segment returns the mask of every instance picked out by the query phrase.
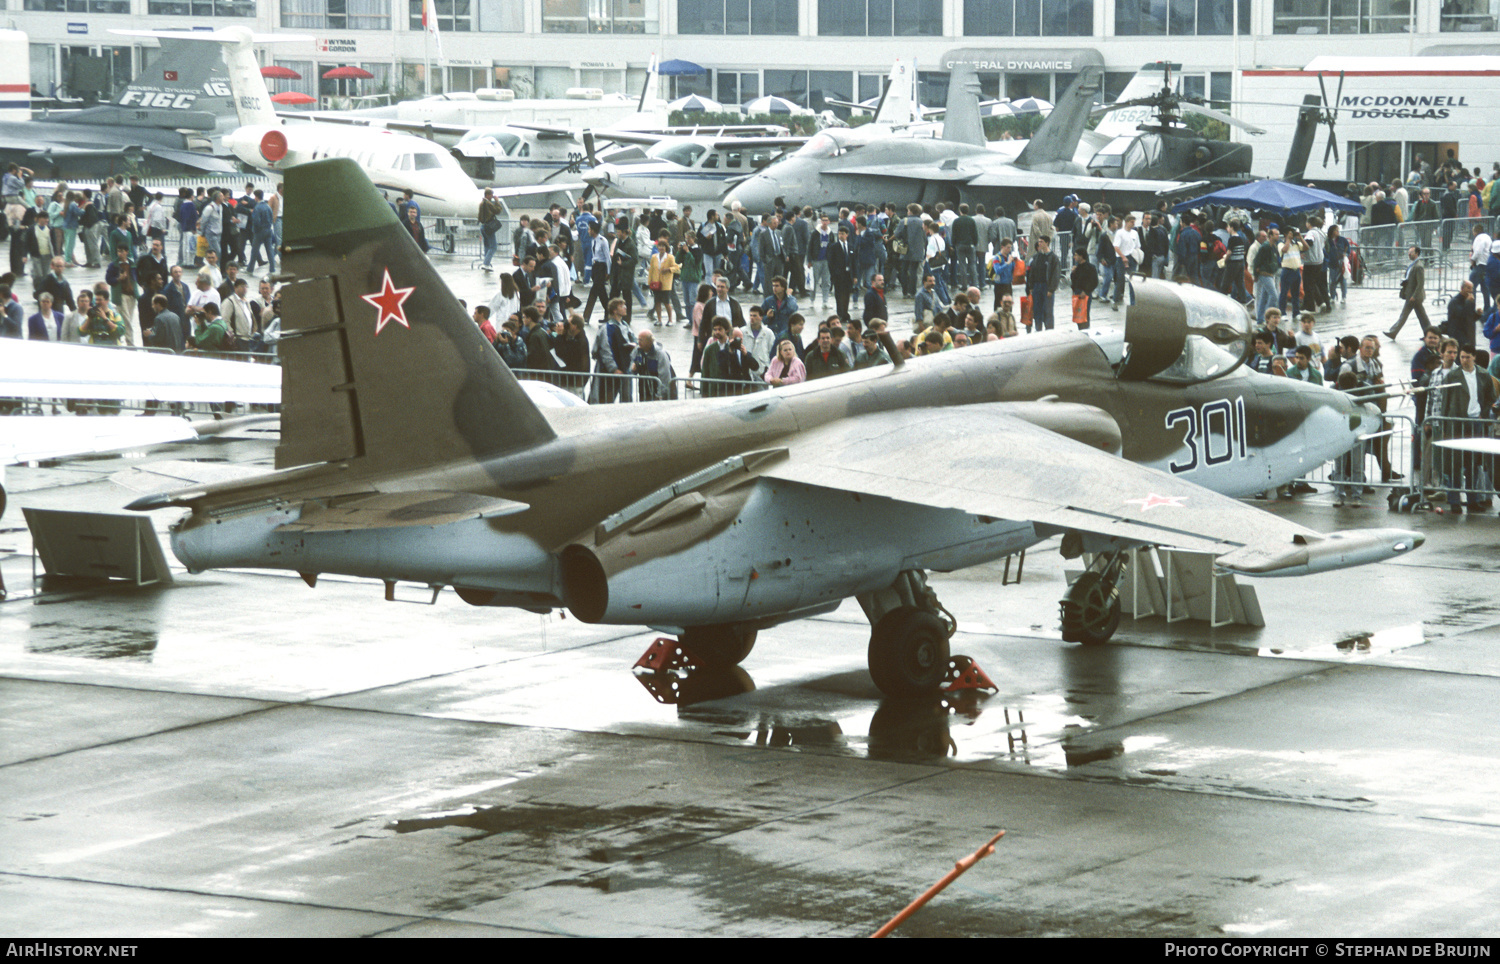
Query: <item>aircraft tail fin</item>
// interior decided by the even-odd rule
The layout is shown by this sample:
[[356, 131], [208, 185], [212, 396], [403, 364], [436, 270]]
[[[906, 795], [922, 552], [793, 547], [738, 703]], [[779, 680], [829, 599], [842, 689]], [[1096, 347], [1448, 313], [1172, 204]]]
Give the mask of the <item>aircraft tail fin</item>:
[[642, 92], [637, 107], [637, 113], [657, 108], [661, 103], [659, 95], [659, 68], [657, 55], [652, 54], [648, 64], [647, 75], [643, 82]]
[[1014, 163], [1019, 168], [1040, 171], [1054, 171], [1070, 167], [1075, 163], [1074, 156], [1090, 115], [1096, 95], [1101, 91], [1104, 73], [1103, 67], [1090, 66], [1084, 68], [1062, 96], [1056, 102], [1051, 113], [1033, 135]]
[[152, 37], [164, 42], [169, 40], [218, 43], [221, 47], [222, 60], [226, 68], [230, 98], [241, 126], [275, 126], [280, 124], [254, 52], [254, 44], [312, 40], [309, 36], [288, 34], [260, 35], [243, 26], [233, 26], [212, 30], [196, 31], [174, 30], [110, 30], [116, 35]]
[[917, 99], [915, 89], [916, 73], [913, 62], [899, 59], [894, 62], [889, 75], [889, 83], [872, 123], [887, 124], [894, 126], [907, 125], [923, 120], [917, 112]]
[[943, 140], [982, 146], [987, 146], [980, 110], [980, 86], [977, 74], [971, 65], [964, 63], [956, 63], [951, 70], [944, 122]]
[[210, 48], [165, 36], [159, 39], [160, 48], [150, 61], [114, 99], [114, 106], [137, 112], [149, 111], [170, 119], [172, 114], [205, 113], [215, 118], [236, 118], [236, 109], [228, 76], [221, 58]]
[[276, 454], [276, 468], [357, 459], [370, 471], [404, 471], [521, 449], [554, 438], [553, 430], [357, 164], [352, 159], [332, 158], [286, 169], [287, 204], [284, 223], [285, 269], [296, 281], [282, 289], [282, 440]]

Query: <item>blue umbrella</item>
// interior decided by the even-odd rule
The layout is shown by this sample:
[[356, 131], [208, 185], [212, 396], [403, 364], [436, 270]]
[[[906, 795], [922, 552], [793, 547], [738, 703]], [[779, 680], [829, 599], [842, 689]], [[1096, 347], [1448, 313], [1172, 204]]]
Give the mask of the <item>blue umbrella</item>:
[[658, 75], [665, 76], [697, 75], [706, 73], [706, 69], [698, 64], [679, 59], [672, 59], [658, 64]]
[[1364, 207], [1359, 203], [1316, 188], [1305, 187], [1283, 181], [1266, 179], [1250, 182], [1225, 189], [1177, 204], [1172, 210], [1179, 213], [1206, 204], [1230, 205], [1258, 211], [1268, 211], [1283, 215], [1320, 210], [1326, 207], [1347, 211], [1362, 212]]

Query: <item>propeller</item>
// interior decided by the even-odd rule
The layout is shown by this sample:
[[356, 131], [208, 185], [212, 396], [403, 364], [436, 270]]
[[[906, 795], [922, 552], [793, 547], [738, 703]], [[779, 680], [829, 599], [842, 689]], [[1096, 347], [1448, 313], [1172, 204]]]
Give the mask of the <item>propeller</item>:
[[1345, 75], [1341, 70], [1335, 97], [1331, 103], [1327, 95], [1323, 73], [1318, 74], [1319, 84], [1325, 106], [1322, 119], [1328, 126], [1329, 131], [1323, 164], [1327, 166], [1330, 153], [1335, 162], [1339, 161], [1335, 123], [1340, 104]]

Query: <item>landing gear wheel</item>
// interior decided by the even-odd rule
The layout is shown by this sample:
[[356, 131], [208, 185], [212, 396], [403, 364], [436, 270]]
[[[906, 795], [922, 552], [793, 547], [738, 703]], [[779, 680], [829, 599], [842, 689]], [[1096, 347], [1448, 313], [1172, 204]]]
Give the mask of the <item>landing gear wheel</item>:
[[869, 671], [877, 687], [887, 696], [900, 698], [935, 692], [944, 680], [949, 661], [949, 634], [947, 625], [934, 613], [902, 606], [886, 614], [874, 625], [868, 651]]
[[1071, 587], [1061, 603], [1062, 638], [1067, 641], [1077, 642], [1087, 645], [1102, 645], [1112, 637], [1119, 625], [1121, 612], [1118, 588], [1113, 582], [1105, 580], [1101, 573], [1090, 571], [1084, 573]]
[[708, 626], [688, 627], [678, 639], [682, 646], [707, 667], [731, 667], [739, 664], [749, 655], [755, 645], [757, 634], [755, 630], [732, 624], [720, 624]]

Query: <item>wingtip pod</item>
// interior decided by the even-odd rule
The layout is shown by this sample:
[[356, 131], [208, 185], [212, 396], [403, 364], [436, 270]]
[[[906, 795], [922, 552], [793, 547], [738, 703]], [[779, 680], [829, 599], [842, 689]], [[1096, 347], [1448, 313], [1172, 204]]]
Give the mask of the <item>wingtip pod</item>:
[[1421, 546], [1426, 539], [1422, 534], [1408, 530], [1384, 528], [1339, 531], [1319, 536], [1295, 536], [1292, 545], [1280, 551], [1261, 545], [1250, 545], [1221, 556], [1216, 560], [1219, 566], [1239, 574], [1254, 576], [1290, 576], [1311, 574], [1383, 561], [1403, 555]]
[[287, 195], [301, 202], [287, 206], [283, 223], [284, 242], [290, 245], [309, 242], [313, 239], [339, 233], [400, 225], [395, 213], [356, 162], [349, 158], [326, 158], [286, 168], [284, 175]]

